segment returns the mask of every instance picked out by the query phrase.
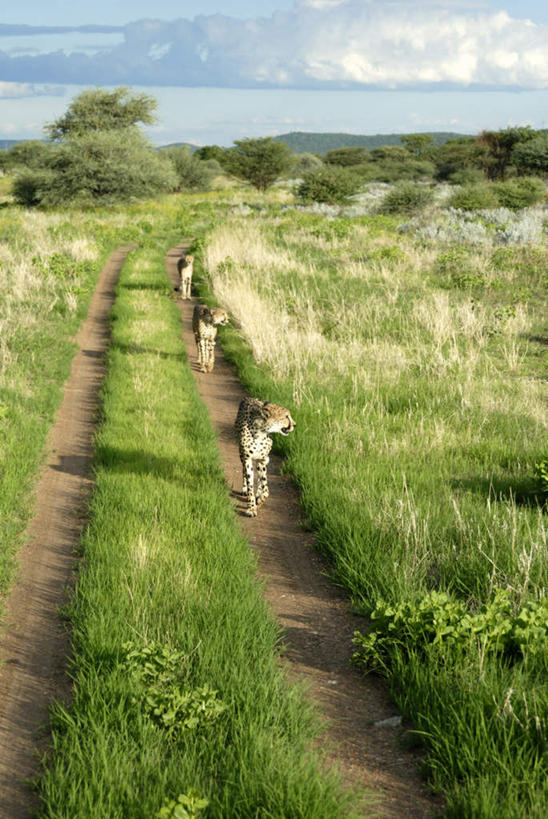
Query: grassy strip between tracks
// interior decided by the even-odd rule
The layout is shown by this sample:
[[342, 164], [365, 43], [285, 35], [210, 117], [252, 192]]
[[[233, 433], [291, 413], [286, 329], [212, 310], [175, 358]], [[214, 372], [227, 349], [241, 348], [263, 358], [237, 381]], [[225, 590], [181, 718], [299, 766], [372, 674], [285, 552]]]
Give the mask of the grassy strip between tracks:
[[84, 559], [72, 605], [74, 701], [68, 709], [57, 706], [54, 712], [53, 747], [41, 785], [41, 817], [138, 818], [194, 816], [332, 817], [352, 814], [348, 801], [309, 748], [317, 726], [298, 689], [289, 688], [277, 664], [278, 628], [269, 615], [254, 574], [255, 564], [248, 546], [240, 535], [220, 468], [215, 438], [183, 350], [179, 315], [164, 272], [164, 246], [133, 252], [122, 272], [113, 319], [113, 338], [103, 396], [103, 422], [96, 440], [96, 489], [90, 508], [90, 522], [83, 544]]

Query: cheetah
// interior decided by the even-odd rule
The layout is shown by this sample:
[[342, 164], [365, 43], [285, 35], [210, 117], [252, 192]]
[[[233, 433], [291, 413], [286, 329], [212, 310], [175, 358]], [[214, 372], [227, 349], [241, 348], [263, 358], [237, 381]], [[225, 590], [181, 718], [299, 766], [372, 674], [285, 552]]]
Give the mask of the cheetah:
[[192, 325], [197, 347], [198, 362], [201, 372], [212, 372], [214, 365], [214, 349], [218, 325], [225, 325], [229, 323], [228, 313], [223, 308], [210, 308], [203, 304], [195, 306], [193, 314]]
[[180, 258], [177, 263], [177, 267], [179, 278], [179, 285], [177, 289], [179, 290], [181, 299], [191, 299], [191, 284], [192, 280], [194, 256], [188, 253], [187, 255]]
[[[258, 507], [269, 497], [269, 491], [267, 481], [267, 467], [273, 441], [270, 436], [274, 433], [288, 434], [294, 430], [295, 422], [287, 409], [278, 405], [247, 396], [240, 403], [235, 424], [239, 445], [239, 451], [243, 472], [243, 483], [242, 494], [246, 496], [247, 502], [246, 515], [250, 517], [256, 516]], [[257, 495], [255, 496], [254, 487], [253, 460], [256, 462], [257, 480]]]

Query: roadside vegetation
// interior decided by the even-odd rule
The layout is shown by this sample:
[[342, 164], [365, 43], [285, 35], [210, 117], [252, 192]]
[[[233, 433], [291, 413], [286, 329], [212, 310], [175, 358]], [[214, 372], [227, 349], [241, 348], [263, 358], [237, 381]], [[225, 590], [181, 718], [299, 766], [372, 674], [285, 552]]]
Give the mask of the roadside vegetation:
[[[447, 816], [499, 817], [542, 816], [546, 806], [548, 706], [548, 614], [545, 592], [548, 576], [545, 497], [540, 478], [546, 454], [546, 393], [542, 364], [546, 341], [543, 327], [548, 250], [540, 211], [524, 210], [522, 220], [541, 218], [536, 232], [529, 234], [508, 210], [474, 212], [468, 217], [438, 203], [403, 225], [398, 214], [354, 216], [343, 208], [295, 208], [251, 200], [247, 211], [242, 203], [208, 235], [202, 247], [202, 291], [230, 310], [241, 329], [223, 328], [222, 342], [251, 393], [291, 407], [300, 434], [281, 443], [286, 465], [299, 486], [307, 520], [332, 563], [335, 579], [347, 588], [357, 609], [372, 617], [370, 631], [356, 636], [356, 661], [364, 670], [385, 674], [403, 714], [415, 724], [414, 736], [428, 748], [426, 768], [430, 782], [448, 796]], [[449, 229], [451, 220], [467, 229], [454, 240]]]
[[29, 502], [36, 471], [42, 460], [46, 434], [61, 399], [61, 388], [69, 373], [71, 360], [75, 352], [74, 336], [85, 314], [98, 274], [109, 252], [115, 247], [141, 238], [144, 224], [137, 210], [117, 213], [51, 212], [30, 212], [9, 204], [0, 211], [0, 516], [0, 597], [4, 596], [13, 572], [13, 558], [21, 544], [24, 530], [32, 509]]
[[[113, 336], [103, 397], [103, 422], [96, 441], [96, 487], [90, 510], [90, 523], [82, 547], [85, 558], [69, 614], [73, 630], [74, 701], [68, 710], [57, 706], [54, 715], [53, 753], [42, 784], [42, 817], [92, 817], [249, 816], [332, 817], [354, 815], [347, 798], [320, 766], [309, 744], [318, 727], [299, 690], [289, 688], [277, 661], [279, 630], [269, 614], [255, 577], [256, 563], [238, 528], [220, 466], [215, 436], [186, 361], [178, 312], [164, 268], [164, 255], [190, 223], [171, 206], [171, 231], [161, 232], [159, 212], [154, 213], [155, 238], [133, 255], [122, 271], [113, 318]], [[207, 220], [208, 203], [197, 210]]]

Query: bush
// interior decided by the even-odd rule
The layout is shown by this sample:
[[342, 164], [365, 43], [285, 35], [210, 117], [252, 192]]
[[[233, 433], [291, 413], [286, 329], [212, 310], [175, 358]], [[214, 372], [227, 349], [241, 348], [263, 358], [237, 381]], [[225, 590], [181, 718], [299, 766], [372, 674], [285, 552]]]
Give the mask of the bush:
[[385, 196], [379, 208], [379, 213], [392, 213], [413, 214], [414, 212], [422, 210], [433, 201], [434, 193], [430, 188], [408, 182], [404, 182], [399, 184]]
[[487, 184], [464, 185], [461, 190], [455, 191], [448, 202], [449, 206], [459, 209], [468, 210], [487, 209], [497, 207], [498, 201], [493, 187]]
[[187, 146], [166, 149], [162, 152], [162, 156], [167, 156], [173, 164], [178, 181], [177, 186], [177, 191], [204, 191], [208, 190], [214, 177], [223, 171], [215, 159], [201, 160], [195, 157]]
[[544, 186], [541, 180], [533, 177], [533, 178], [522, 177], [503, 182], [498, 183], [494, 185], [495, 194], [500, 206], [516, 210], [531, 206], [537, 204], [543, 200], [544, 192]]
[[34, 170], [29, 170], [22, 172], [15, 177], [12, 188], [12, 193], [16, 202], [26, 207], [31, 207], [39, 205], [52, 183], [54, 175], [52, 171], [46, 168], [39, 168]]
[[347, 169], [337, 166], [325, 166], [316, 170], [308, 172], [297, 189], [296, 193], [300, 200], [308, 203], [312, 202], [336, 204], [345, 204], [351, 196], [357, 192], [361, 184], [360, 178]]
[[311, 171], [317, 170], [319, 168], [323, 167], [323, 162], [319, 157], [312, 153], [304, 153], [300, 154], [296, 154], [294, 157], [293, 163], [288, 172], [293, 176], [300, 177]]
[[134, 127], [121, 131], [97, 131], [72, 137], [58, 147], [51, 164], [51, 180], [47, 189], [40, 189], [42, 203], [48, 205], [59, 205], [77, 202], [81, 204], [121, 202], [154, 195], [164, 191], [175, 189], [178, 180], [170, 160], [153, 149], [145, 138]]
[[456, 184], [464, 186], [477, 185], [485, 181], [485, 175], [481, 169], [472, 167], [468, 167], [457, 170], [448, 177], [448, 181], [452, 184]]

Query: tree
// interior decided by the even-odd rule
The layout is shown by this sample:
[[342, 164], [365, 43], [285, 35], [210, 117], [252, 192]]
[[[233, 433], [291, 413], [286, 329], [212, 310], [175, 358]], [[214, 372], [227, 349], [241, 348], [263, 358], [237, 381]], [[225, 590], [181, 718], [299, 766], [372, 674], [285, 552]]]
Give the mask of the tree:
[[[36, 170], [38, 183], [34, 192], [34, 202], [47, 205], [86, 204], [100, 203], [107, 204], [155, 195], [161, 192], [175, 189], [177, 182], [175, 171], [169, 158], [152, 149], [144, 136], [136, 128], [114, 131], [97, 131], [74, 136], [60, 144], [48, 162], [49, 173], [44, 180], [43, 169]], [[25, 182], [28, 191], [31, 181], [27, 173]]]
[[504, 179], [515, 147], [520, 143], [526, 142], [534, 138], [537, 132], [527, 126], [525, 127], [511, 127], [497, 131], [484, 130], [477, 138], [480, 144], [486, 146], [487, 150], [485, 169], [489, 179]]
[[441, 181], [446, 180], [457, 181], [457, 174], [460, 181], [465, 181], [466, 177], [464, 173], [473, 170], [479, 171], [483, 174], [488, 150], [487, 146], [481, 143], [476, 138], [463, 136], [449, 140], [438, 148], [435, 159], [436, 171], [436, 178]]
[[548, 172], [548, 132], [540, 132], [537, 136], [524, 142], [521, 142], [514, 146], [511, 158], [512, 163], [517, 169], [519, 174], [525, 174], [530, 173], [545, 176]]
[[208, 145], [198, 148], [194, 153], [195, 157], [201, 160], [216, 160], [222, 164], [222, 159], [226, 149], [223, 148], [217, 145]]
[[144, 93], [135, 93], [126, 87], [120, 86], [111, 91], [107, 91], [101, 88], [87, 89], [74, 98], [64, 115], [52, 123], [46, 125], [44, 131], [51, 140], [57, 141], [95, 131], [122, 130], [140, 124], [151, 124], [156, 121], [155, 112], [158, 102], [151, 96]]
[[279, 176], [291, 166], [292, 160], [292, 155], [290, 150], [284, 143], [275, 141], [272, 137], [263, 138], [235, 140], [234, 146], [223, 153], [221, 163], [226, 170], [234, 176], [248, 182], [260, 191], [264, 191], [274, 183]]
[[401, 140], [405, 148], [418, 159], [430, 159], [434, 153], [435, 145], [434, 137], [430, 134], [426, 133], [413, 133], [415, 134], [402, 135]]

